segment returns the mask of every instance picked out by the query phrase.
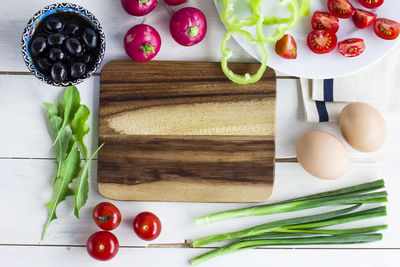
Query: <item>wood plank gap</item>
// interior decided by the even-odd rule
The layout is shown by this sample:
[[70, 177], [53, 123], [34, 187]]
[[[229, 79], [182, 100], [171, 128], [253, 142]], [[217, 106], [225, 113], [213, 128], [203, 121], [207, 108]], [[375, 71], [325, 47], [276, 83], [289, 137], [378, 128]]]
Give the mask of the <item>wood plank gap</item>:
[[284, 163], [296, 163], [298, 162], [297, 158], [277, 158], [276, 157], [275, 162]]
[[[45, 158], [35, 157], [0, 157], [0, 160], [47, 160], [54, 161], [57, 159], [55, 158], [47, 158], [43, 157]], [[81, 157], [81, 161], [83, 161], [86, 159], [82, 158]], [[97, 159], [93, 159], [93, 161], [97, 161]]]
[[292, 79], [299, 80], [300, 78], [299, 77], [291, 76], [276, 76], [276, 79]]
[[[28, 71], [0, 71], [0, 75], [9, 75], [13, 76], [24, 75], [32, 75], [34, 74]], [[93, 73], [92, 77], [93, 76], [100, 76], [100, 73]]]

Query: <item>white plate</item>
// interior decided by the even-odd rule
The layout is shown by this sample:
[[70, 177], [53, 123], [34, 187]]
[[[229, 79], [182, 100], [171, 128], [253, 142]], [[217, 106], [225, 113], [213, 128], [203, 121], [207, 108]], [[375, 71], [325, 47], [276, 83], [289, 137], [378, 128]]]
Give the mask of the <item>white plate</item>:
[[[311, 25], [311, 18], [314, 11], [328, 11], [327, 6], [327, 0], [311, 0], [311, 11], [309, 16], [301, 18], [296, 26], [287, 32], [293, 35], [297, 43], [298, 51], [298, 55], [296, 60], [289, 60], [279, 57], [274, 50], [274, 44], [270, 43], [265, 44], [268, 54], [268, 66], [274, 69], [289, 75], [305, 78], [316, 79], [334, 78], [348, 75], [359, 71], [373, 64], [392, 50], [400, 40], [400, 37], [395, 40], [390, 41], [381, 39], [375, 35], [372, 25], [365, 29], [359, 29], [355, 27], [352, 19], [340, 19], [340, 28], [337, 35], [339, 41], [355, 37], [364, 39], [366, 47], [364, 53], [357, 57], [351, 58], [347, 58], [341, 55], [337, 48], [329, 54], [319, 55], [312, 53], [308, 47], [306, 41], [308, 33], [312, 30]], [[374, 10], [367, 10], [377, 14], [379, 18], [387, 18], [400, 22], [400, 0], [386, 0], [382, 6]], [[264, 0], [263, 13], [266, 15], [272, 15], [287, 17], [289, 13], [286, 8], [279, 5], [280, 0]], [[259, 58], [257, 49], [251, 45], [239, 36], [234, 36], [234, 39], [251, 55], [257, 59]], [[240, 16], [245, 17], [249, 16], [247, 1], [242, 1], [243, 7], [235, 8], [235, 12]], [[365, 9], [359, 4], [357, 0], [350, 0], [355, 8]], [[222, 0], [214, 0], [219, 12], [221, 11]], [[255, 27], [247, 28], [255, 37]]]

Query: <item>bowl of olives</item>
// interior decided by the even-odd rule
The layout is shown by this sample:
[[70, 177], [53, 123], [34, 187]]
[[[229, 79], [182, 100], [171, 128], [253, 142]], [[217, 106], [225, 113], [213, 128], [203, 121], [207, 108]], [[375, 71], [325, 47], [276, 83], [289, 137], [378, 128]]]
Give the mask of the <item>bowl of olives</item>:
[[103, 59], [105, 51], [105, 37], [104, 32], [99, 22], [94, 15], [84, 8], [75, 4], [67, 3], [60, 3], [47, 6], [36, 13], [29, 21], [24, 31], [22, 39], [22, 51], [24, 60], [29, 70], [40, 80], [54, 86], [66, 86], [78, 84], [91, 76], [97, 69], [100, 65]]

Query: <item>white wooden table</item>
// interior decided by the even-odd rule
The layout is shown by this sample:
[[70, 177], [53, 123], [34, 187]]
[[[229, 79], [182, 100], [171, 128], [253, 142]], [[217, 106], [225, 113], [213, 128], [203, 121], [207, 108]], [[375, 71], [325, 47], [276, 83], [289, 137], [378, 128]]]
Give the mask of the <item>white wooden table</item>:
[[[83, 209], [80, 221], [73, 216], [73, 198], [68, 198], [57, 209], [58, 219], [51, 223], [45, 241], [40, 240], [43, 227], [48, 215], [44, 204], [48, 201], [50, 185], [56, 166], [45, 118], [43, 102], [55, 102], [62, 91], [62, 88], [53, 88], [39, 81], [26, 70], [20, 51], [20, 41], [22, 32], [29, 18], [39, 9], [55, 0], [4, 0], [0, 9], [0, 229], [0, 266], [166, 266], [188, 266], [191, 258], [205, 252], [207, 248], [184, 248], [184, 241], [209, 234], [233, 230], [275, 219], [296, 215], [303, 212], [217, 223], [205, 226], [195, 226], [193, 217], [217, 211], [246, 206], [242, 204], [162, 203], [112, 201], [122, 211], [123, 223], [114, 231], [120, 242], [120, 253], [112, 260], [105, 263], [97, 262], [89, 257], [85, 248], [87, 238], [98, 229], [91, 218], [91, 211], [96, 204], [106, 200], [97, 193], [96, 182], [97, 160], [93, 161], [91, 168], [89, 201]], [[349, 226], [371, 225], [378, 222], [389, 224], [389, 229], [384, 232], [384, 241], [375, 243], [347, 246], [312, 246], [293, 249], [289, 247], [250, 250], [208, 261], [204, 266], [325, 266], [398, 266], [400, 258], [400, 181], [399, 177], [400, 147], [400, 116], [386, 116], [389, 137], [384, 147], [379, 153], [363, 155], [350, 149], [352, 161], [350, 170], [346, 176], [336, 181], [324, 181], [309, 176], [295, 161], [295, 143], [301, 134], [312, 129], [326, 130], [340, 136], [336, 123], [318, 124], [305, 124], [299, 97], [299, 80], [278, 73], [276, 165], [275, 186], [270, 202], [373, 180], [377, 178], [385, 178], [389, 195], [388, 216], [374, 221], [358, 222]], [[168, 24], [170, 14], [162, 2], [145, 22], [158, 28], [163, 41], [162, 48], [156, 60], [187, 60], [220, 61], [219, 47], [224, 30], [211, 0], [192, 0], [189, 5], [201, 8], [207, 16], [209, 29], [205, 40], [197, 46], [186, 48], [177, 45], [169, 35]], [[95, 14], [105, 29], [107, 40], [107, 50], [104, 62], [116, 59], [126, 59], [122, 42], [123, 36], [128, 29], [143, 20], [128, 15], [122, 10], [119, 0], [77, 0], [73, 2], [85, 7]], [[143, 242], [134, 233], [131, 225], [135, 214], [145, 210], [151, 211], [159, 216], [163, 224], [163, 231], [155, 242]], [[98, 75], [79, 85], [82, 100], [92, 111], [90, 122], [92, 130], [88, 139], [90, 151], [97, 146], [97, 134], [99, 90], [99, 79]], [[234, 60], [243, 61], [253, 61], [237, 45], [232, 44], [236, 52]], [[163, 244], [158, 248], [148, 248], [149, 243]]]

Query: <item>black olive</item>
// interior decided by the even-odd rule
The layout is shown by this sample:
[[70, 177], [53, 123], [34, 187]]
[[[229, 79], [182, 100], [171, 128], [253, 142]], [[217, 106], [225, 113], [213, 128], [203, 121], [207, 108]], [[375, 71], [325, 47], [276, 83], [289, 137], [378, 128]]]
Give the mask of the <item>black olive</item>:
[[49, 53], [48, 55], [49, 59], [53, 62], [61, 61], [65, 60], [65, 56], [66, 56], [64, 52], [59, 48], [52, 48]]
[[84, 53], [84, 49], [82, 45], [78, 39], [74, 38], [71, 38], [66, 40], [65, 45], [66, 48], [68, 53], [73, 56], [80, 56]]
[[85, 54], [82, 59], [82, 62], [86, 64], [89, 64], [91, 62], [92, 58], [93, 57], [89, 54]]
[[67, 78], [67, 68], [63, 63], [59, 62], [58, 62], [54, 64], [51, 69], [51, 75], [52, 79], [56, 82], [62, 82], [66, 80]]
[[74, 78], [79, 78], [86, 74], [86, 65], [84, 63], [80, 62], [74, 62], [70, 67], [70, 76]]
[[61, 31], [64, 27], [65, 24], [64, 19], [56, 15], [50, 15], [46, 20], [46, 24], [45, 22], [46, 29], [50, 32], [56, 32]]
[[47, 58], [40, 58], [36, 60], [34, 64], [39, 71], [45, 74], [48, 74], [51, 68], [51, 64], [48, 60]]
[[73, 22], [71, 23], [66, 26], [65, 33], [72, 36], [76, 35], [79, 31], [79, 24], [75, 22]]
[[98, 39], [97, 33], [91, 28], [86, 28], [82, 36], [83, 42], [88, 49], [94, 49], [97, 47]]
[[47, 40], [45, 37], [39, 36], [41, 37], [34, 38], [30, 46], [30, 52], [32, 56], [36, 56], [41, 54], [46, 50], [47, 44]]
[[54, 33], [49, 35], [47, 40], [49, 45], [52, 46], [59, 46], [63, 44], [66, 38], [66, 35], [62, 33]]

